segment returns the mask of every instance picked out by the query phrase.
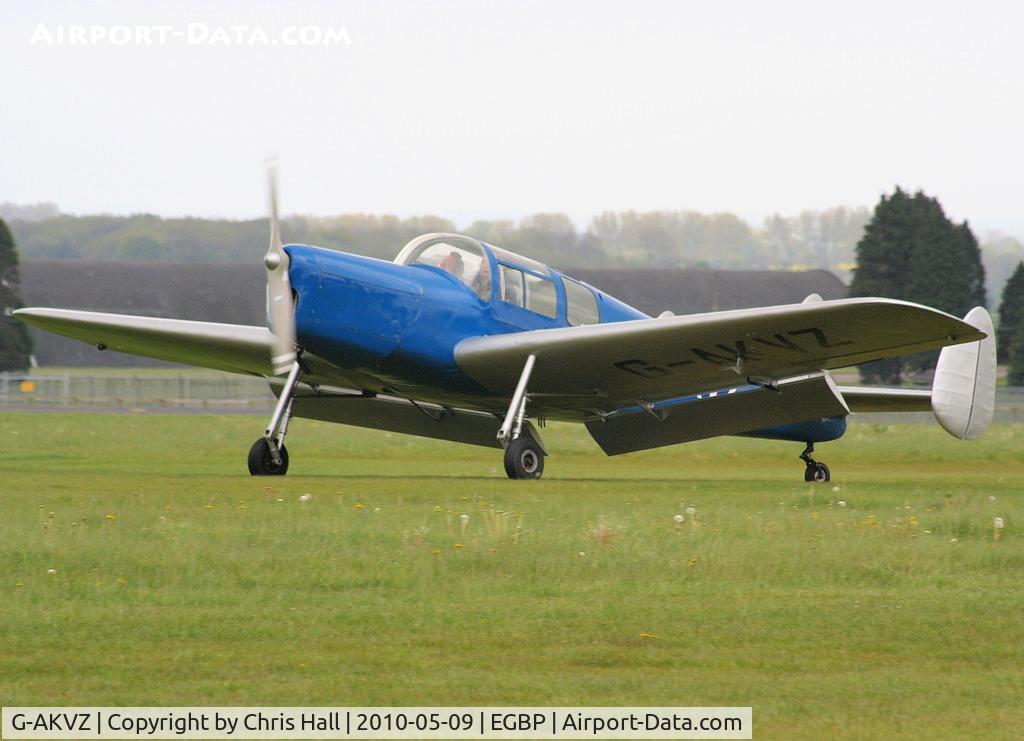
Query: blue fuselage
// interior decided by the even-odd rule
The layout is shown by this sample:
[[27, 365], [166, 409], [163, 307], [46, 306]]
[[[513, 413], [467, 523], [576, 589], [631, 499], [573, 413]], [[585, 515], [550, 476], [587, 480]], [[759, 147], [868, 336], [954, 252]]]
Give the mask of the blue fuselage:
[[[433, 396], [467, 401], [481, 408], [497, 408], [507, 403], [463, 373], [455, 361], [455, 347], [465, 338], [569, 326], [567, 319], [567, 296], [562, 274], [552, 270], [542, 276], [553, 281], [557, 296], [557, 313], [553, 318], [500, 300], [498, 280], [491, 281], [489, 294], [482, 298], [465, 283], [439, 267], [420, 264], [405, 265], [312, 246], [292, 244], [285, 247], [290, 259], [289, 276], [297, 298], [295, 321], [300, 346], [352, 377], [366, 380], [366, 390], [422, 398], [425, 391]], [[845, 431], [845, 419], [828, 422], [816, 421], [748, 433], [757, 436], [804, 441], [834, 439]], [[644, 319], [650, 316], [590, 286], [597, 300], [601, 324]], [[496, 276], [503, 261], [486, 251], [491, 276]], [[529, 273], [532, 267], [514, 266]]]

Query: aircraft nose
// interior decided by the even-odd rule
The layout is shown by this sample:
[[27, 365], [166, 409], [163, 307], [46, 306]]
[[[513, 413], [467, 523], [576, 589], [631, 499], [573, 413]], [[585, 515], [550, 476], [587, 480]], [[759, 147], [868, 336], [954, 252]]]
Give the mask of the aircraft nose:
[[310, 297], [319, 285], [321, 268], [317, 251], [305, 245], [288, 245], [283, 248], [289, 257], [289, 277], [292, 288], [300, 302], [304, 294]]

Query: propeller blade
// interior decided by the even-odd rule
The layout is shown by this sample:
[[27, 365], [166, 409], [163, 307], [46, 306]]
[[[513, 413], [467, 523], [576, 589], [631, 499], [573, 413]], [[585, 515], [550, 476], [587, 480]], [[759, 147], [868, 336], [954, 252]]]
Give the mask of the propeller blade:
[[271, 363], [276, 376], [288, 371], [294, 363], [296, 356], [293, 296], [289, 276], [290, 260], [281, 242], [277, 197], [276, 169], [272, 166], [268, 170], [270, 201], [270, 242], [264, 261], [267, 274], [267, 313], [271, 331], [274, 336]]

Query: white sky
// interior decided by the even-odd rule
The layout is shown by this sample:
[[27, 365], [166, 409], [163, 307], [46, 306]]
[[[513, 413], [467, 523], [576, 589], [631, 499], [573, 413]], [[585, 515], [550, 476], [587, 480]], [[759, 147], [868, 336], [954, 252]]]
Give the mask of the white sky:
[[[567, 211], [581, 226], [602, 209], [684, 208], [733, 211], [756, 222], [769, 213], [838, 205], [872, 205], [896, 184], [938, 196], [950, 215], [979, 226], [1024, 234], [1022, 133], [1024, 129], [1024, 4], [1009, 2], [539, 2], [195, 2], [2, 2], [0, 6], [0, 201], [54, 201], [65, 211], [249, 217], [265, 212], [263, 165], [268, 153], [280, 159], [283, 211], [326, 214], [354, 211], [446, 215], [462, 226], [475, 217], [516, 217], [536, 211]], [[41, 21], [52, 32], [71, 24], [259, 25], [274, 37], [287, 25], [345, 26], [352, 44], [327, 47], [168, 45], [58, 46], [28, 43]]]

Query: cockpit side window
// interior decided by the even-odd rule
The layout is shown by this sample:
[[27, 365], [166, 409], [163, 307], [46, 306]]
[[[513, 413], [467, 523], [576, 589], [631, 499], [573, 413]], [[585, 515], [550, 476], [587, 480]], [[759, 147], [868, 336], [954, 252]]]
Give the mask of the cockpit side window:
[[412, 265], [421, 264], [439, 268], [451, 274], [466, 285], [485, 301], [489, 299], [491, 284], [489, 262], [481, 249], [468, 240], [460, 242], [442, 240], [429, 242], [411, 255], [403, 260], [404, 264]]
[[530, 273], [526, 273], [527, 295], [527, 308], [535, 312], [551, 318], [557, 317], [557, 296], [555, 286], [552, 281]]
[[575, 326], [600, 323], [599, 311], [596, 299], [592, 291], [585, 286], [572, 280], [563, 278], [567, 301], [567, 320], [570, 325]]
[[524, 301], [523, 272], [509, 267], [505, 265], [499, 265], [501, 296], [502, 300], [515, 306], [524, 307]]

